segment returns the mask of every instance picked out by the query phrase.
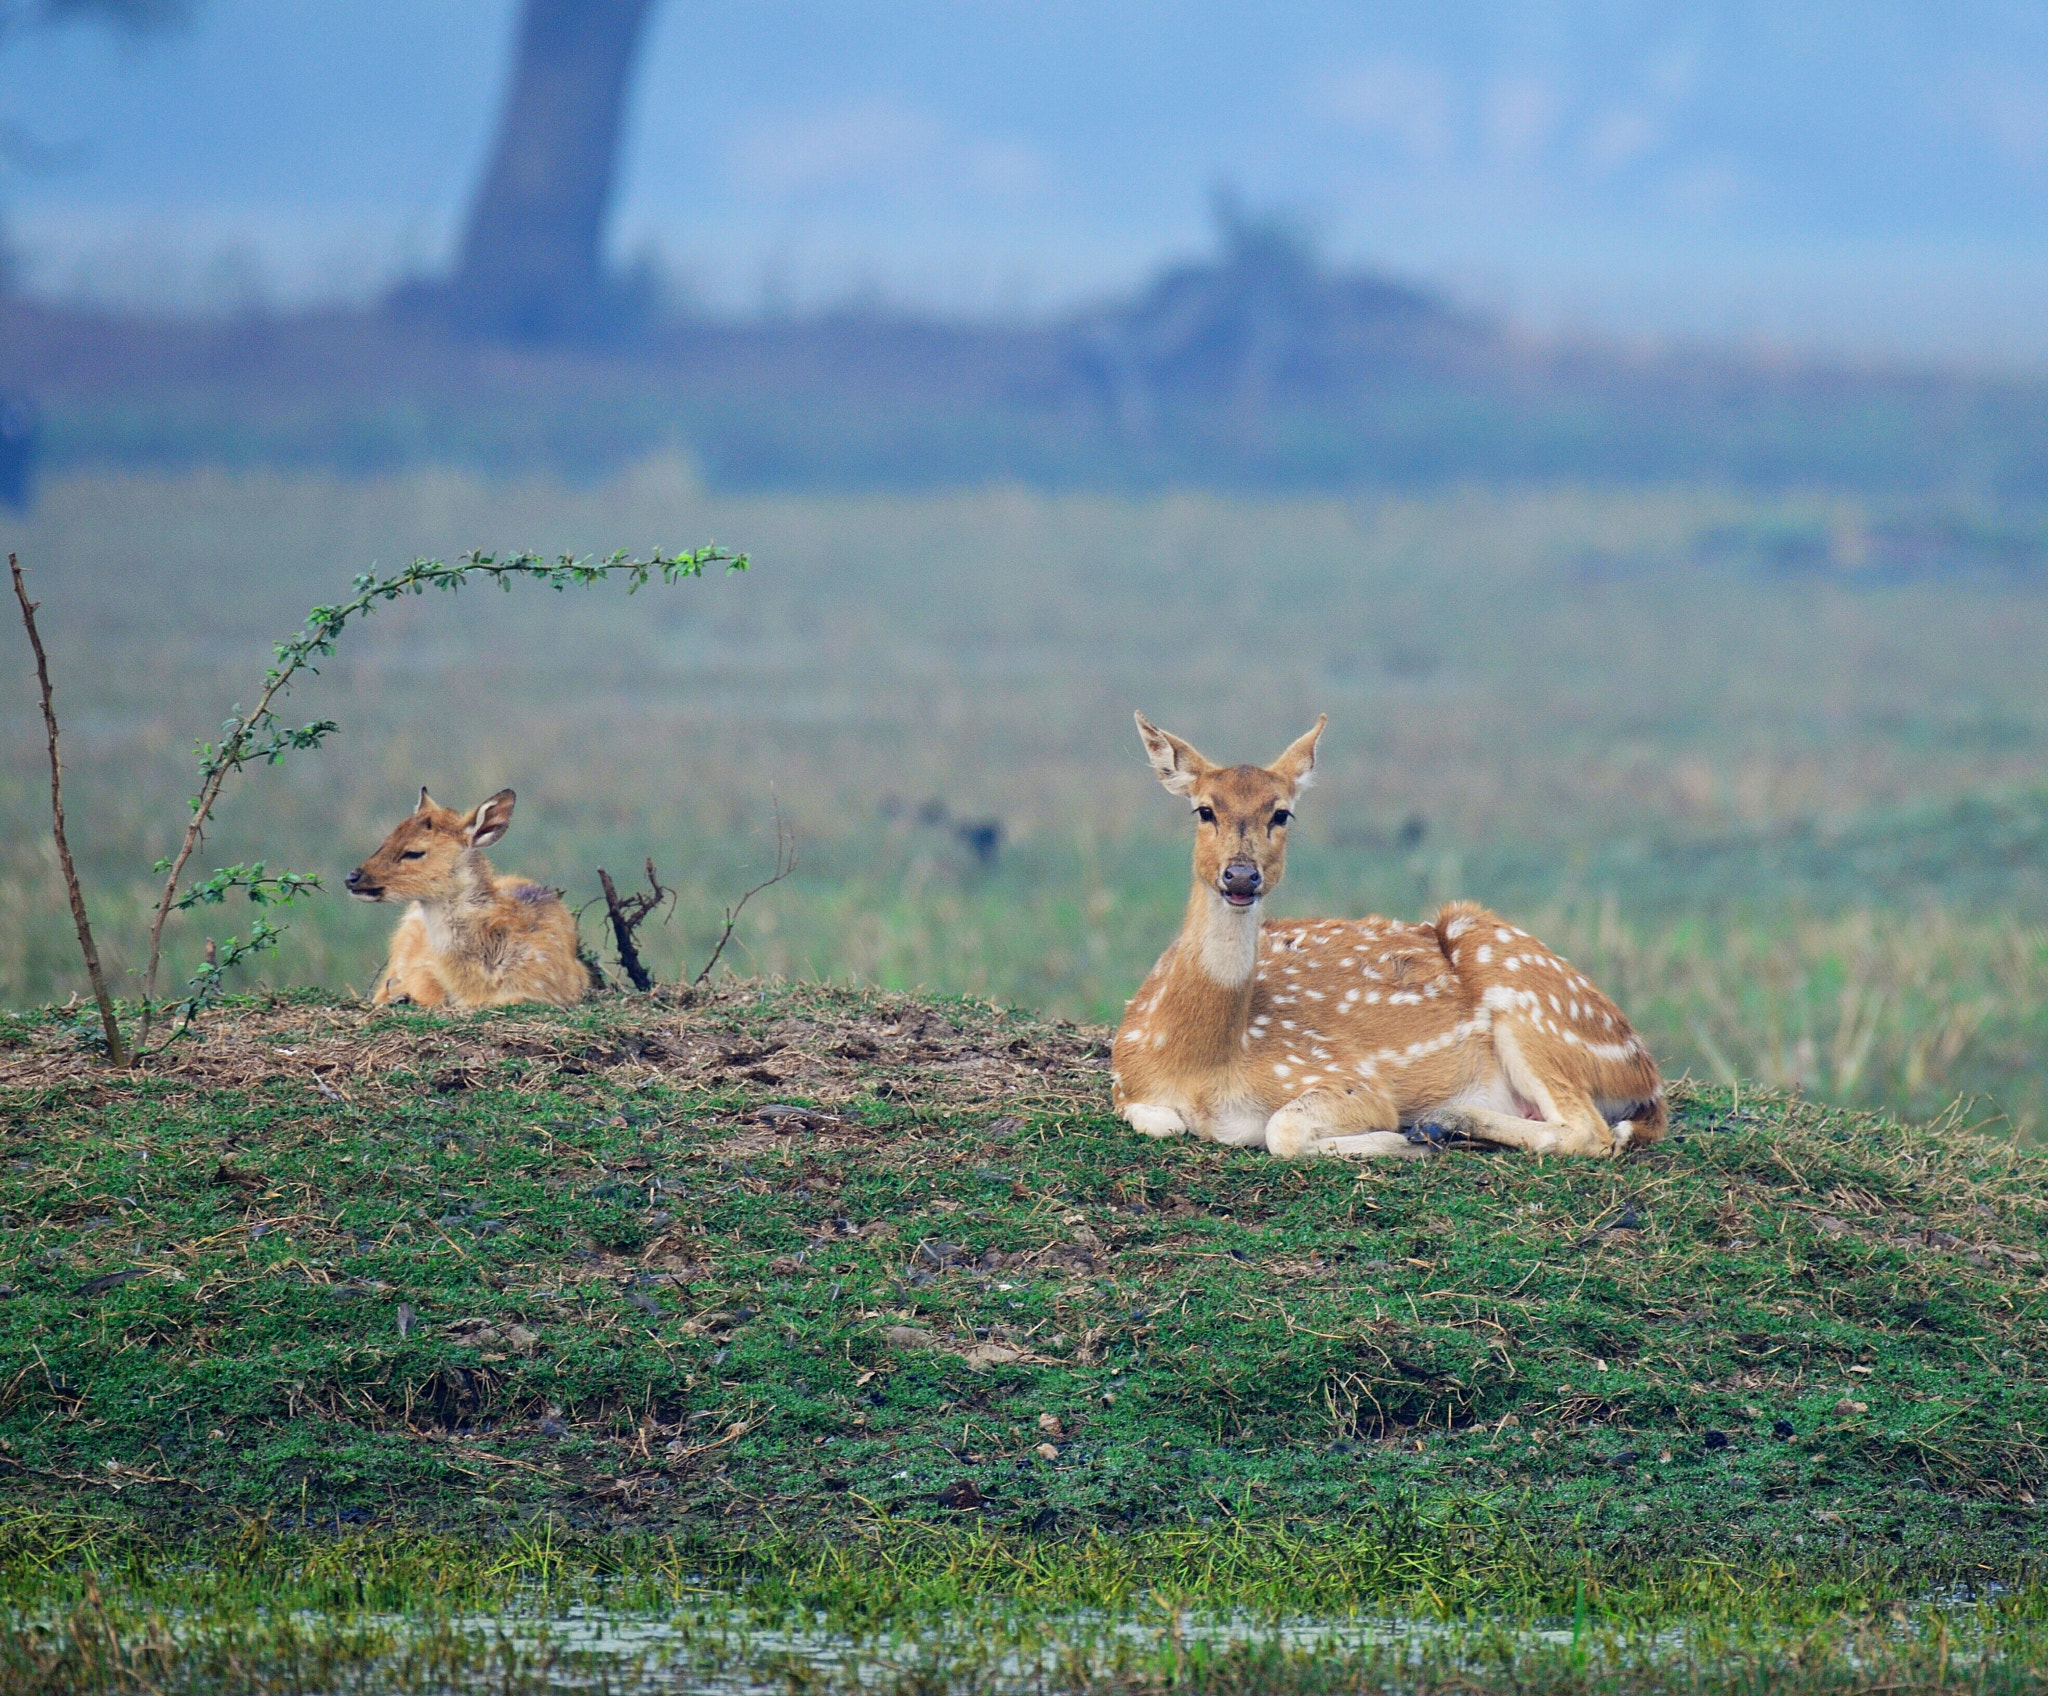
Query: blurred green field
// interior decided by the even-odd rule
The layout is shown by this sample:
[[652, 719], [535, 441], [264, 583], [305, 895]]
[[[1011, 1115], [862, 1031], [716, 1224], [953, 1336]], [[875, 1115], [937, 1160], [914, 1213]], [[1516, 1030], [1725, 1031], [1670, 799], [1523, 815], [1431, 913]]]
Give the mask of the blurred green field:
[[[478, 546], [590, 550], [722, 542], [753, 553], [751, 574], [664, 589], [438, 597], [379, 612], [287, 710], [343, 723], [330, 748], [232, 788], [205, 864], [257, 858], [340, 881], [417, 794], [466, 803], [510, 783], [521, 803], [498, 863], [592, 897], [597, 865], [632, 876], [649, 853], [683, 899], [651, 950], [665, 975], [702, 964], [729, 901], [770, 863], [778, 804], [799, 837], [799, 873], [749, 907], [727, 960], [739, 971], [957, 990], [1082, 1018], [1110, 1019], [1172, 931], [1185, 892], [1184, 819], [1147, 774], [1129, 720], [1136, 705], [1221, 758], [1267, 758], [1323, 710], [1333, 721], [1277, 910], [1419, 912], [1456, 893], [1496, 904], [1598, 973], [1644, 1026], [1668, 1068], [1930, 1113], [1961, 1093], [2037, 1133], [2048, 1111], [2048, 589], [2040, 574], [1967, 553], [1925, 570], [1867, 570], [1858, 543], [1898, 515], [1833, 496], [1783, 500], [1698, 489], [1282, 499], [1065, 495], [733, 496], [706, 493], [681, 464], [657, 461], [603, 485], [499, 484], [438, 472], [358, 482], [271, 474], [80, 475], [52, 483], [32, 520], [0, 520], [42, 600], [67, 740], [69, 807], [105, 952], [123, 973], [136, 965], [151, 864], [182, 830], [193, 743], [255, 689], [271, 643], [362, 568]], [[0, 749], [0, 1004], [59, 1000], [82, 985], [46, 829], [46, 779], [25, 644], [14, 635]], [[365, 986], [395, 917], [325, 894], [296, 916], [271, 981]], [[984, 866], [952, 826], [1000, 819], [1003, 849]], [[181, 980], [207, 932], [186, 923], [170, 960]]]

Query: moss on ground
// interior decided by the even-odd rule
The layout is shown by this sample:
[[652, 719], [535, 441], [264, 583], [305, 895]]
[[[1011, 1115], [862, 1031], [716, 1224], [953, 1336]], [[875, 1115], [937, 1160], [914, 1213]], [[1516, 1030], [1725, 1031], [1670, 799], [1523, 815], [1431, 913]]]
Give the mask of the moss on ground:
[[1309, 1574], [1325, 1559], [1334, 1591], [1585, 1581], [1711, 1570], [1911, 1583], [2029, 1580], [2047, 1489], [2048, 1165], [1951, 1124], [1925, 1128], [1727, 1089], [1678, 1088], [1671, 1139], [1618, 1165], [1456, 1151], [1428, 1163], [1281, 1165], [1261, 1155], [1135, 1136], [1107, 1113], [1102, 1034], [983, 1006], [810, 986], [737, 985], [695, 1000], [607, 996], [571, 1013], [520, 1009], [454, 1019], [301, 995], [234, 1003], [166, 1059], [135, 1075], [100, 1070], [58, 1014], [13, 1020], [0, 1053], [0, 1446], [12, 1546], [77, 1534], [175, 1541], [290, 1533], [507, 1539], [544, 1521], [568, 1537], [650, 1539], [714, 1565], [764, 1548], [858, 1562], [863, 1551], [1122, 1547], [1138, 1565], [1236, 1545]]

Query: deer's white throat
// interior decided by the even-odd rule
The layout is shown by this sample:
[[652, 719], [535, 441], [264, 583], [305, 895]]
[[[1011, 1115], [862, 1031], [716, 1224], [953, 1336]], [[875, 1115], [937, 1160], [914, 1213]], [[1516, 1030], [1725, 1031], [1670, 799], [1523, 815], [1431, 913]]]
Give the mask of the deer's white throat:
[[1197, 957], [1203, 973], [1220, 986], [1238, 988], [1251, 978], [1256, 964], [1262, 902], [1255, 899], [1248, 907], [1234, 907], [1213, 889], [1206, 892]]

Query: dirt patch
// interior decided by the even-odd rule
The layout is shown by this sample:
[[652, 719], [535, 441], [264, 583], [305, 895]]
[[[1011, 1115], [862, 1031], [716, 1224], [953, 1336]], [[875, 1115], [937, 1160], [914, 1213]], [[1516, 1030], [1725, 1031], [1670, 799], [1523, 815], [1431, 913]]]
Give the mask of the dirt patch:
[[733, 982], [711, 992], [608, 993], [567, 1012], [537, 1006], [444, 1016], [298, 995], [237, 1001], [130, 1073], [109, 1072], [86, 1044], [53, 1017], [25, 1025], [20, 1043], [0, 1051], [0, 1092], [58, 1089], [108, 1092], [182, 1084], [201, 1091], [291, 1081], [339, 1102], [391, 1087], [454, 1094], [488, 1087], [538, 1093], [587, 1076], [613, 1087], [661, 1083], [674, 1088], [776, 1095], [770, 1110], [752, 1110], [736, 1142], [767, 1147], [793, 1133], [859, 1135], [836, 1111], [863, 1096], [925, 1109], [1048, 1108], [1099, 1110], [1107, 1095], [1107, 1031], [1039, 1019], [973, 1001], [934, 1003], [889, 993], [823, 986]]

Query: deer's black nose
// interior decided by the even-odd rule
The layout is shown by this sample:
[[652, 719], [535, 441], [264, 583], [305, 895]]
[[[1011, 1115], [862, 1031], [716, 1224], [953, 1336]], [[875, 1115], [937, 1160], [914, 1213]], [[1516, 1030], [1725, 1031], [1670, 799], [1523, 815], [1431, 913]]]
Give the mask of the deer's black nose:
[[363, 875], [361, 869], [357, 868], [349, 872], [345, 878], [345, 886], [352, 891], [358, 888], [361, 884]]
[[1246, 861], [1233, 861], [1225, 867], [1221, 880], [1221, 889], [1226, 898], [1234, 903], [1247, 903], [1259, 896], [1263, 883], [1262, 873], [1256, 864]]

